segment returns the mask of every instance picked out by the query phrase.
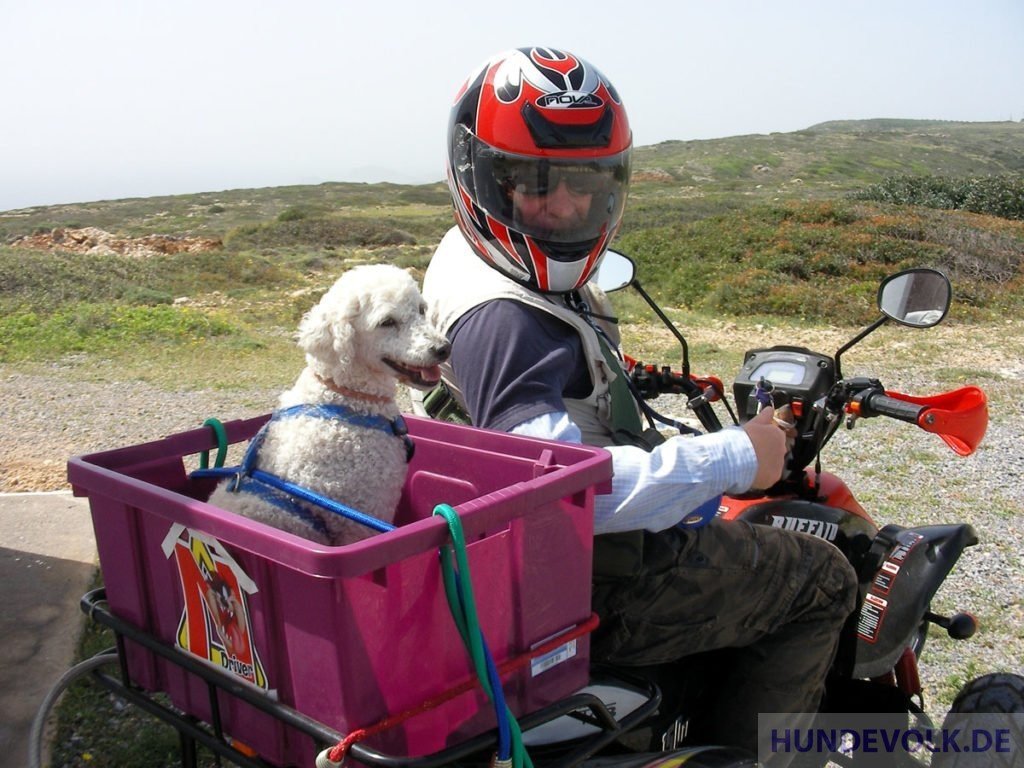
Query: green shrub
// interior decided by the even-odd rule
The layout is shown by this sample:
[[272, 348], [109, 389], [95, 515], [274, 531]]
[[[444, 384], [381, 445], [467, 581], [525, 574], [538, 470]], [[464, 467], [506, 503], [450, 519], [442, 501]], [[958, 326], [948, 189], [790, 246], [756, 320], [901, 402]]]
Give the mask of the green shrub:
[[186, 294], [203, 293], [213, 290], [234, 291], [244, 288], [274, 288], [278, 290], [293, 285], [301, 278], [290, 266], [280, 260], [256, 253], [224, 250], [170, 256], [151, 259], [152, 265], [163, 278], [152, 287], [170, 291], [175, 296]]
[[853, 194], [856, 199], [956, 210], [962, 210], [1024, 221], [1024, 175], [1016, 174], [1001, 175], [972, 178], [948, 177], [929, 175], [898, 175], [888, 177], [879, 183]]
[[414, 186], [400, 192], [398, 196], [399, 201], [411, 204], [420, 204], [447, 207], [451, 205], [451, 197], [447, 184], [442, 184]]
[[135, 286], [151, 284], [149, 263], [128, 257], [106, 254], [77, 254], [58, 251], [39, 251], [14, 248], [0, 248], [0, 297], [20, 303], [44, 305], [54, 305], [67, 301], [113, 299], [124, 295]]
[[836, 200], [823, 200], [825, 201], [807, 202], [794, 201], [775, 207], [769, 207], [768, 211], [780, 221], [791, 221], [803, 224], [836, 225], [845, 225], [857, 221], [859, 217], [858, 213], [850, 206]]
[[307, 214], [302, 209], [295, 207], [290, 207], [281, 212], [277, 217], [277, 222], [287, 222], [298, 221], [306, 218]]
[[171, 304], [173, 301], [173, 296], [166, 291], [156, 290], [143, 286], [132, 286], [125, 291], [121, 298], [127, 303], [137, 305], [154, 305]]
[[986, 177], [973, 180], [965, 195], [962, 209], [973, 212], [989, 214], [1009, 219], [1024, 220], [1024, 176], [1014, 176]]
[[196, 342], [237, 332], [226, 319], [192, 309], [167, 306], [128, 306], [124, 305], [80, 303], [64, 307], [50, 314], [26, 310], [7, 313], [0, 318], [0, 361], [49, 359], [75, 352], [99, 352], [126, 348], [135, 345], [154, 342], [176, 344]]
[[388, 245], [416, 244], [416, 237], [407, 231], [394, 226], [387, 219], [377, 220], [350, 218], [329, 218], [315, 217], [282, 220], [279, 216], [277, 221], [258, 225], [251, 225], [237, 228], [228, 234], [224, 240], [226, 246], [233, 250], [290, 247], [299, 245], [320, 248], [351, 246], [372, 247]]

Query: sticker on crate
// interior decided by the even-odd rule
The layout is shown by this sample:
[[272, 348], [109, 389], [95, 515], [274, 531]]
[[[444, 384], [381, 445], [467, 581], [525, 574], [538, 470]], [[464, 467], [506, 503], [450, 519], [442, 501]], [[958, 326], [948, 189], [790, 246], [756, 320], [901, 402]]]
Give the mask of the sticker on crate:
[[[577, 644], [574, 638], [530, 660], [531, 677], [535, 677], [560, 664], [576, 656], [577, 650]], [[533, 644], [532, 649], [536, 649], [558, 636], [558, 633]], [[568, 631], [574, 628], [570, 627]]]
[[175, 523], [170, 529], [162, 545], [165, 557], [175, 559], [184, 597], [184, 607], [175, 638], [176, 646], [238, 676], [261, 689], [268, 690], [267, 679], [254, 644], [247, 604], [247, 596], [258, 591], [257, 586], [217, 539]]

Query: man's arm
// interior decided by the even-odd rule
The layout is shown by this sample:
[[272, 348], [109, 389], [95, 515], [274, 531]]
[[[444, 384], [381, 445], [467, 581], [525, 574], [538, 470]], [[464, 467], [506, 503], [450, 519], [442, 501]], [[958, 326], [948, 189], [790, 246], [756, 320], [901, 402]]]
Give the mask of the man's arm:
[[[591, 389], [581, 343], [575, 331], [558, 320], [518, 302], [499, 300], [478, 307], [459, 321], [451, 333], [453, 367], [474, 425], [548, 439], [582, 443], [580, 430], [567, 414], [563, 397], [585, 397]], [[612, 494], [596, 497], [595, 526], [599, 533], [640, 529], [661, 530], [677, 523], [698, 506], [725, 491], [745, 491], [754, 481], [758, 463], [754, 445], [742, 430], [732, 429], [691, 438], [673, 438], [649, 453], [633, 446], [610, 446], [614, 473]]]
[[[656, 531], [673, 526], [702, 504], [724, 492], [742, 492], [752, 486], [758, 464], [752, 442], [742, 429], [727, 429], [719, 432], [692, 437], [673, 437], [649, 452], [635, 446], [611, 446], [606, 448], [613, 457], [612, 493], [595, 497], [595, 533], [603, 533], [641, 529]], [[580, 432], [566, 412], [547, 414], [522, 423], [511, 430], [514, 434], [580, 443]]]

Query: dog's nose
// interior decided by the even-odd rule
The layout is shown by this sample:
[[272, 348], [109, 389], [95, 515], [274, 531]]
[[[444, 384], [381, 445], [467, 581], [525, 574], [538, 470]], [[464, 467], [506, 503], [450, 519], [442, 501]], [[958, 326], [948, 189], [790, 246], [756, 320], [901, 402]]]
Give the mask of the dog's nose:
[[432, 351], [439, 361], [443, 361], [447, 360], [451, 351], [451, 344], [446, 340], [443, 343], [435, 345], [432, 349]]

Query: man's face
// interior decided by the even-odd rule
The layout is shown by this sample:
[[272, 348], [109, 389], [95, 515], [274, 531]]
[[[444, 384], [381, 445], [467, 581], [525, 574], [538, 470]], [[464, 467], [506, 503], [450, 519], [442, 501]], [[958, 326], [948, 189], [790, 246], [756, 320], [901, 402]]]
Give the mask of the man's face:
[[604, 179], [586, 169], [552, 169], [541, 177], [541, 183], [520, 183], [512, 185], [512, 202], [515, 221], [534, 233], [550, 233], [554, 235], [572, 232], [579, 229], [587, 221], [596, 185], [603, 185]]
[[560, 232], [575, 229], [584, 223], [589, 212], [593, 194], [572, 191], [563, 179], [558, 186], [544, 194], [528, 194], [519, 188], [513, 190], [512, 200], [516, 220], [536, 231]]

